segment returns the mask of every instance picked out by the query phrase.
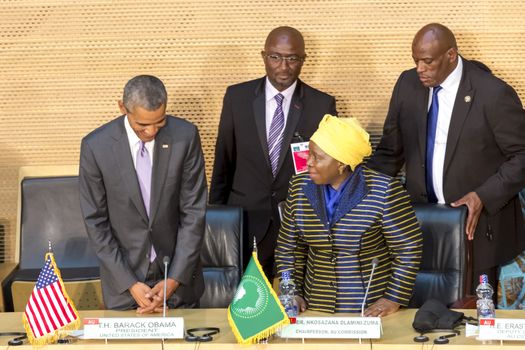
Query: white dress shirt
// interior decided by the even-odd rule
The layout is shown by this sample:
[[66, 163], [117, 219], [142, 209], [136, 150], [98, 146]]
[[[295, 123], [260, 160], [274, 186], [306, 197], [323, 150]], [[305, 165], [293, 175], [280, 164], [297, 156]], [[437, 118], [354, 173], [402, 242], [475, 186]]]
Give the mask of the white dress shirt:
[[[126, 115], [125, 122], [125, 128], [130, 147], [131, 153], [133, 159], [133, 163], [136, 170], [136, 160], [138, 151], [140, 148], [140, 144], [141, 140], [136, 134], [134, 130], [132, 129], [127, 116]], [[149, 153], [149, 157], [152, 164], [153, 164], [154, 148], [155, 142], [155, 138], [153, 140], [145, 143], [145, 146]]]
[[288, 88], [283, 91], [278, 91], [271, 83], [266, 76], [265, 92], [266, 106], [265, 104], [266, 128], [266, 135], [268, 140], [271, 123], [273, 119], [275, 111], [277, 107], [277, 101], [275, 100], [275, 96], [280, 93], [284, 96], [282, 107], [284, 116], [284, 126], [279, 136], [281, 138], [286, 126], [288, 114], [290, 107], [293, 94], [297, 85], [297, 80]]
[[[444, 163], [449, 127], [452, 113], [455, 101], [462, 75], [463, 66], [461, 57], [458, 56], [458, 62], [457, 66], [451, 74], [439, 85], [443, 88], [438, 92], [439, 109], [436, 130], [433, 159], [433, 174], [432, 174], [434, 190], [439, 204], [445, 204], [443, 188], [444, 173]], [[429, 88], [429, 95], [428, 109], [430, 109], [432, 98], [433, 88]]]

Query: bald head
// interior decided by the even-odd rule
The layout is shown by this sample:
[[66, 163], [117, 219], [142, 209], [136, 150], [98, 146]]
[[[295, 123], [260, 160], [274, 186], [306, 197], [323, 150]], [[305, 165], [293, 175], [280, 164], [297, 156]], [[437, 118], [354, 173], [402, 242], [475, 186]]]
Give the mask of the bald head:
[[285, 26], [281, 26], [274, 29], [269, 33], [266, 39], [265, 44], [265, 49], [266, 51], [268, 46], [272, 45], [272, 43], [277, 42], [282, 40], [286, 40], [286, 41], [290, 40], [294, 41], [298, 49], [302, 49], [303, 55], [305, 48], [304, 39], [301, 33], [296, 29], [292, 27]]
[[455, 37], [451, 30], [443, 25], [438, 23], [432, 23], [426, 25], [419, 30], [416, 34], [413, 41], [413, 45], [422, 41], [437, 41], [444, 48], [453, 48], [457, 50], [457, 45]]
[[434, 87], [439, 85], [453, 72], [456, 67], [458, 62], [457, 45], [454, 34], [446, 27], [437, 23], [427, 24], [417, 32], [412, 43], [412, 56], [416, 65], [416, 69], [421, 82], [426, 87]]

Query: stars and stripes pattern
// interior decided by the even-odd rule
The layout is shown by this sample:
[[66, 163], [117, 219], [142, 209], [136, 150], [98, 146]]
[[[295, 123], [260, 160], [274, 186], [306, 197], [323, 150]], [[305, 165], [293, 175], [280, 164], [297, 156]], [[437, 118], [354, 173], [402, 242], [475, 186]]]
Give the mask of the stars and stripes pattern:
[[25, 312], [23, 316], [24, 323], [29, 339], [32, 344], [43, 344], [52, 342], [58, 340], [58, 335], [57, 331], [61, 329], [78, 329], [80, 322], [78, 314], [73, 304], [70, 300], [65, 290], [61, 279], [59, 270], [56, 266], [52, 253], [47, 253], [44, 266], [41, 270], [35, 286], [26, 306]]
[[277, 103], [277, 107], [275, 111], [274, 116], [270, 125], [270, 129], [268, 137], [268, 145], [270, 162], [273, 176], [276, 176], [283, 135], [282, 131], [284, 127], [284, 114], [282, 106], [283, 104], [284, 96], [280, 93], [274, 96]]

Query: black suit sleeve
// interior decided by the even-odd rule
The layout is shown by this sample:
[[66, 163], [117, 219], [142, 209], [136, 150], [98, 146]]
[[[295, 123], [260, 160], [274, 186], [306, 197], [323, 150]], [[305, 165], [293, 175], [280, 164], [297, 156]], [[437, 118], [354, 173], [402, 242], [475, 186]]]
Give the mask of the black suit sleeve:
[[511, 87], [506, 84], [502, 84], [500, 89], [493, 94], [493, 99], [486, 109], [486, 119], [491, 129], [497, 144], [500, 150], [506, 159], [501, 165], [495, 174], [489, 177], [482, 185], [474, 190], [479, 196], [488, 212], [494, 214], [507, 204], [509, 200], [517, 194], [525, 185], [525, 112], [519, 99], [516, 93]]
[[405, 162], [403, 143], [401, 132], [399, 124], [400, 110], [399, 94], [405, 72], [399, 78], [394, 88], [391, 98], [388, 111], [384, 125], [382, 137], [375, 151], [367, 163], [367, 166], [375, 170], [394, 177], [398, 174]]
[[210, 187], [210, 191], [209, 200], [210, 204], [226, 204], [231, 190], [236, 164], [236, 145], [231, 96], [227, 88], [223, 103], [223, 108], [221, 114], [217, 139], [216, 143], [214, 163]]
[[334, 116], [337, 116], [336, 102], [335, 98], [331, 96], [330, 98], [329, 113]]

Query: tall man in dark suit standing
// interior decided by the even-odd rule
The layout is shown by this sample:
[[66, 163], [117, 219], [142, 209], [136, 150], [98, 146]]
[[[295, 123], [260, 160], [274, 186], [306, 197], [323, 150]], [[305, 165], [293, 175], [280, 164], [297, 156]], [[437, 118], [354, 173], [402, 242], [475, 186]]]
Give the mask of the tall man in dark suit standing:
[[468, 209], [466, 233], [473, 246], [473, 265], [472, 288], [478, 283], [477, 276], [487, 272], [491, 285], [497, 286], [497, 267], [519, 254], [525, 248], [525, 230], [518, 197], [519, 190], [525, 186], [525, 114], [520, 99], [511, 87], [476, 64], [459, 56], [454, 35], [447, 27], [434, 23], [425, 26], [417, 32], [412, 44], [412, 54], [416, 67], [401, 74], [394, 88], [381, 140], [368, 165], [394, 177], [404, 164], [406, 168], [406, 188], [415, 202], [433, 202], [450, 204], [455, 207], [465, 205]]
[[237, 205], [244, 207], [245, 213], [245, 224], [243, 242], [244, 266], [248, 262], [254, 236], [257, 241], [259, 259], [267, 276], [273, 278], [274, 250], [280, 223], [278, 211], [278, 203], [285, 200], [289, 181], [294, 172], [293, 162], [290, 147], [291, 143], [307, 141], [317, 128], [320, 121], [326, 113], [336, 114], [335, 101], [333, 97], [311, 87], [298, 79], [303, 64], [306, 57], [304, 41], [300, 32], [290, 27], [278, 27], [270, 32], [261, 55], [266, 68], [266, 77], [242, 83], [228, 87], [224, 99], [216, 146], [215, 158], [210, 193], [210, 203]]
[[164, 270], [165, 260], [169, 259], [167, 273], [166, 294], [169, 306], [175, 308], [196, 306], [204, 288], [200, 257], [203, 236], [207, 192], [203, 156], [197, 127], [189, 122], [166, 114], [167, 93], [164, 85], [158, 78], [151, 76], [137, 76], [129, 81], [124, 88], [123, 100], [118, 103], [123, 115], [93, 131], [82, 140], [80, 159], [80, 193], [81, 207], [89, 237], [99, 258], [103, 296], [106, 308], [121, 310], [136, 308], [139, 313], [162, 312], [164, 289]]

